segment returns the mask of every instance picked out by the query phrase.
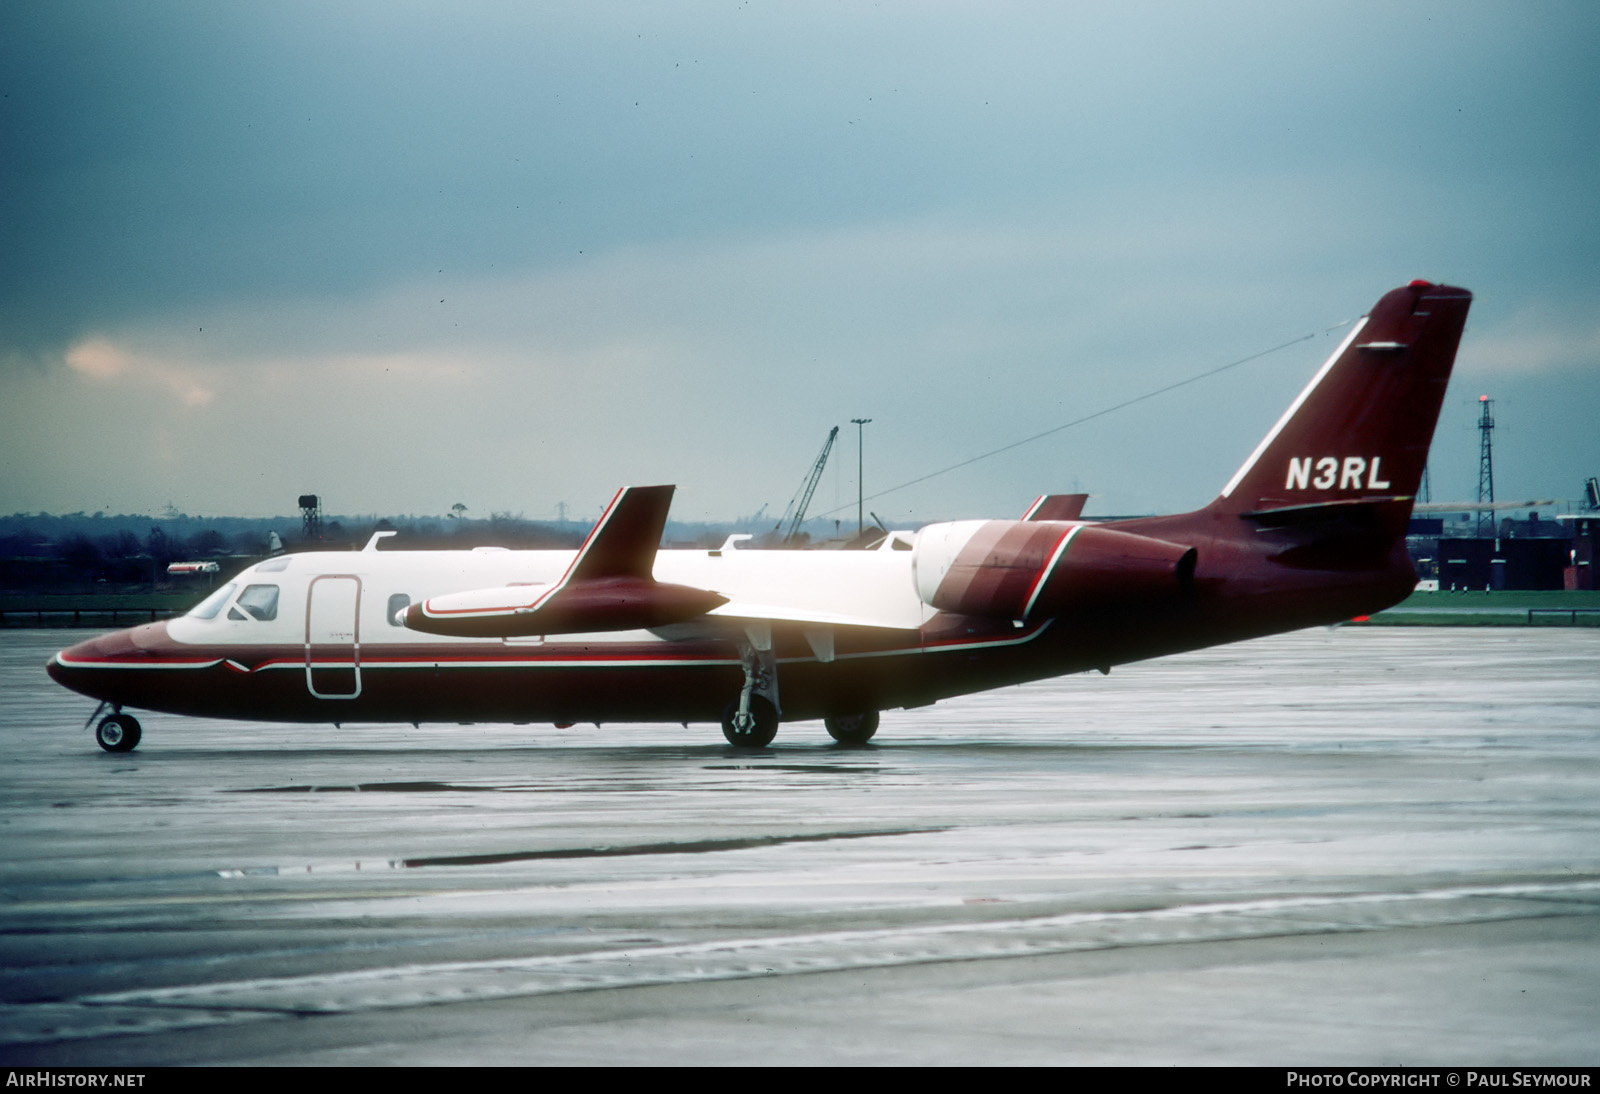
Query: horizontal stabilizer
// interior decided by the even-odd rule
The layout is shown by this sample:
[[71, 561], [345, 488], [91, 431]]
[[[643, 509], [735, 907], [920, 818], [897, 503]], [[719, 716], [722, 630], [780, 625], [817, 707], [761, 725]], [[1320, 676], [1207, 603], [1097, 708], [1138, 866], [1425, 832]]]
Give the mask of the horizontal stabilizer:
[[1330, 501], [1249, 511], [1240, 515], [1264, 527], [1281, 527], [1338, 520], [1355, 515], [1358, 511], [1411, 502], [1412, 498], [1401, 494]]
[[1404, 495], [1384, 495], [1247, 511], [1240, 516], [1254, 524], [1263, 543], [1273, 544], [1272, 560], [1289, 568], [1334, 571], [1382, 568], [1390, 564], [1390, 555], [1405, 536], [1413, 499]]

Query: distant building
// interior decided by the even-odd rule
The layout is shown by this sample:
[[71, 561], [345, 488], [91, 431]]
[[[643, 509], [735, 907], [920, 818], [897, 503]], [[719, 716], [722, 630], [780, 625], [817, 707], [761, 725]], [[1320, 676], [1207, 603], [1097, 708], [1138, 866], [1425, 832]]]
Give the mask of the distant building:
[[[1436, 540], [1416, 526], [1425, 522], [1415, 521], [1407, 543], [1420, 578], [1437, 578], [1441, 590], [1551, 590], [1592, 588], [1594, 529], [1600, 526], [1600, 514], [1544, 520], [1534, 511], [1525, 519], [1504, 518], [1499, 522], [1498, 535], [1491, 537], [1439, 535]], [[1591, 529], [1585, 542], [1574, 524]], [[1579, 565], [1580, 554], [1586, 561]]]

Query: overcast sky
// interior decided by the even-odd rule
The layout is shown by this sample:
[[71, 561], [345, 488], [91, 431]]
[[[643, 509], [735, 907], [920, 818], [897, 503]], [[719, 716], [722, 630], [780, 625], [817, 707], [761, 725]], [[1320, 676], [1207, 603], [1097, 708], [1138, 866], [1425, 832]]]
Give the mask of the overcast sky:
[[812, 509], [854, 520], [857, 418], [864, 418], [868, 494], [1296, 338], [1313, 336], [1220, 375], [870, 502], [887, 520], [1016, 515], [1039, 492], [1090, 491], [1090, 513], [1177, 511], [1209, 501], [1339, 340], [1341, 328], [1390, 288], [1419, 277], [1470, 287], [1477, 296], [1431, 461], [1436, 500], [1476, 497], [1478, 395], [1497, 398], [1496, 495], [1570, 498], [1600, 465], [1600, 4], [1590, 3], [765, 3], [134, 3], [8, 0], [0, 14], [0, 510], [276, 515], [314, 491], [331, 513], [556, 515], [593, 516], [621, 484], [676, 482], [678, 520], [782, 512], [834, 424], [841, 439]]

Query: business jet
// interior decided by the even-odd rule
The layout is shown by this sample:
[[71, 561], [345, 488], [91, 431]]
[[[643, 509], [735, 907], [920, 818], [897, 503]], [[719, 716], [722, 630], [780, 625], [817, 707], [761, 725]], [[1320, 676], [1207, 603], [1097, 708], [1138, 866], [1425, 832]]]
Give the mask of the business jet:
[[743, 749], [768, 747], [782, 722], [821, 719], [834, 741], [856, 747], [874, 737], [882, 710], [925, 706], [950, 697], [1349, 619], [1398, 603], [1417, 582], [1404, 546], [1407, 525], [1471, 299], [1466, 290], [1416, 280], [1383, 296], [1346, 338], [1210, 504], [1187, 514], [1096, 522], [1081, 519], [1081, 495], [1046, 495], [1019, 520], [963, 520], [890, 533], [870, 550], [659, 549], [674, 486], [622, 488], [578, 551], [383, 551], [381, 531], [361, 551], [284, 554], [250, 566], [185, 615], [81, 642], [54, 655], [47, 670], [59, 683], [101, 702], [96, 740], [108, 752], [134, 749], [142, 729], [127, 708], [196, 716], [301, 722], [388, 722], [719, 723], [728, 742]]

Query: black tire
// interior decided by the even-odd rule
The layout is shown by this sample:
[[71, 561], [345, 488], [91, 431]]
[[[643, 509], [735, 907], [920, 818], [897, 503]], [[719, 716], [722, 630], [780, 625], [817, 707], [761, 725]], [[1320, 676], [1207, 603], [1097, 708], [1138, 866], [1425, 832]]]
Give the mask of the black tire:
[[141, 740], [141, 726], [137, 719], [130, 715], [118, 713], [108, 716], [99, 723], [96, 730], [96, 739], [101, 748], [109, 752], [117, 753], [132, 751]]
[[749, 709], [754, 718], [754, 725], [746, 732], [740, 732], [733, 723], [739, 707], [737, 699], [731, 701], [725, 709], [722, 721], [723, 733], [728, 742], [736, 747], [749, 748], [764, 748], [772, 743], [778, 728], [778, 714], [770, 701], [759, 695], [751, 695]]
[[842, 715], [830, 715], [824, 719], [824, 724], [830, 736], [842, 746], [857, 747], [865, 745], [875, 734], [879, 726], [880, 719], [878, 711], [867, 711], [861, 713]]

